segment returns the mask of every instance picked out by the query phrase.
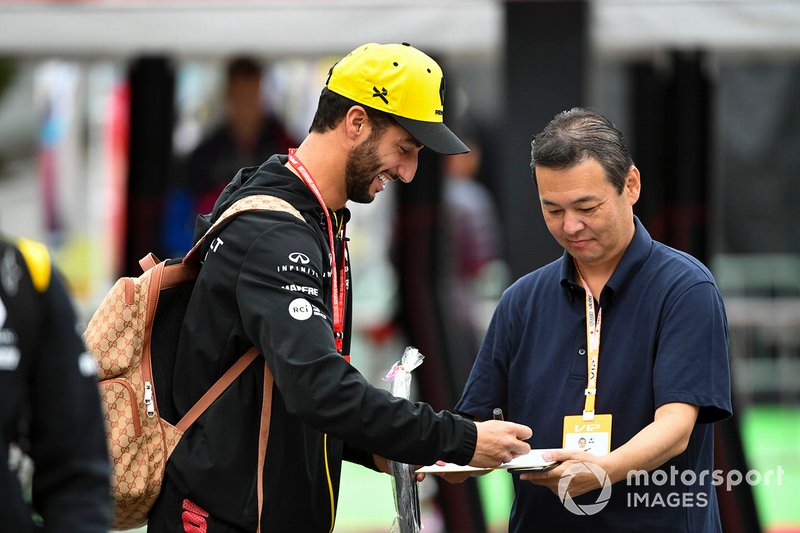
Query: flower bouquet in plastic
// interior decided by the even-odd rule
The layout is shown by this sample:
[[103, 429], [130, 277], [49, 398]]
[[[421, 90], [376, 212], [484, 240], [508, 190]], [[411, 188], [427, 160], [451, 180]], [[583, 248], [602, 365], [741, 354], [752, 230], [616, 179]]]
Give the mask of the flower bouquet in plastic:
[[[391, 529], [391, 533], [417, 533], [421, 530], [420, 505], [415, 470], [415, 466], [393, 461], [388, 461], [392, 473], [396, 512], [396, 516]], [[389, 382], [389, 390], [395, 396], [410, 400], [412, 378], [411, 372], [421, 364], [425, 357], [415, 348], [407, 346], [400, 361], [396, 362], [383, 380]]]

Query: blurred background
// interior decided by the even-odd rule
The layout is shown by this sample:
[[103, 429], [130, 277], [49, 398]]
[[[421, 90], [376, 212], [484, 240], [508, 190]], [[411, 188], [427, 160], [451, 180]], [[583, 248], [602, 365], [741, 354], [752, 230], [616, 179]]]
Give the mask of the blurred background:
[[[349, 232], [355, 282], [353, 363], [377, 386], [407, 344], [419, 348], [427, 360], [415, 373], [416, 397], [442, 409], [455, 405], [497, 298], [511, 281], [559, 256], [560, 251], [543, 224], [529, 170], [531, 138], [558, 112], [582, 104], [608, 115], [625, 134], [642, 177], [643, 195], [635, 210], [655, 239], [693, 254], [709, 265], [724, 294], [729, 319], [736, 416], [717, 426], [717, 469], [783, 469], [782, 483], [718, 490], [725, 531], [800, 532], [800, 308], [800, 3], [793, 1], [588, 0], [584, 1], [405, 0], [229, 1], [182, 0], [6, 1], [0, 2], [0, 227], [4, 233], [39, 239], [50, 246], [86, 319], [118, 275], [139, 273], [138, 259], [151, 250], [161, 257], [182, 255], [188, 247], [193, 222], [240, 166], [256, 164], [304, 138], [330, 65], [343, 54], [365, 42], [409, 42], [439, 60], [447, 80], [446, 122], [474, 148], [472, 155], [444, 159], [424, 151], [414, 183], [390, 189], [373, 205], [356, 205]], [[510, 479], [500, 471], [461, 486], [423, 483], [425, 532], [505, 531], [511, 499]], [[388, 531], [394, 514], [391, 478], [346, 464], [336, 531], [358, 533]]]

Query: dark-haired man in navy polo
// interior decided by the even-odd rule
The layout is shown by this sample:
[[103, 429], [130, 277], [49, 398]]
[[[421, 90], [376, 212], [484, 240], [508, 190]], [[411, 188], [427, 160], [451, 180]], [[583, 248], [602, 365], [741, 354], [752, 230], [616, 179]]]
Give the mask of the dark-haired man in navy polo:
[[535, 428], [534, 448], [568, 448], [545, 456], [561, 464], [549, 471], [514, 474], [515, 499], [510, 520], [510, 531], [716, 532], [722, 530], [713, 483], [713, 423], [731, 415], [726, 319], [722, 299], [709, 271], [697, 259], [652, 240], [632, 210], [640, 195], [640, 174], [632, 161], [620, 132], [601, 114], [578, 108], [558, 114], [533, 141], [531, 164], [547, 228], [565, 251], [560, 259], [521, 278], [504, 293], [456, 410], [477, 419], [489, 419], [494, 408], [503, 408], [507, 419]]

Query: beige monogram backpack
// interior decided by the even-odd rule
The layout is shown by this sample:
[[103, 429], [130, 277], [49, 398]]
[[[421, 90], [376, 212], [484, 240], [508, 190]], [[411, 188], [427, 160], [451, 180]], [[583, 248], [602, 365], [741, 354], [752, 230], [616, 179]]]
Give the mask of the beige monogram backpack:
[[[266, 195], [254, 195], [239, 200], [226, 210], [184, 258], [161, 262], [150, 253], [139, 262], [145, 272], [137, 278], [125, 277], [119, 279], [102, 301], [91, 319], [84, 335], [87, 346], [97, 360], [101, 402], [104, 408], [109, 452], [113, 467], [111, 487], [114, 499], [114, 529], [130, 529], [144, 524], [151, 508], [159, 494], [167, 460], [185, 431], [208, 407], [259, 355], [255, 347], [248, 350], [179, 421], [172, 402], [171, 387], [179, 334], [190, 295], [200, 268], [198, 252], [203, 242], [234, 217], [247, 211], [272, 210], [288, 212], [302, 220], [300, 213], [284, 200]], [[260, 450], [266, 449], [271, 401], [272, 377], [265, 364], [265, 392], [263, 405]], [[259, 496], [263, 493], [259, 468]], [[263, 502], [259, 497], [259, 518]], [[263, 465], [263, 457], [259, 457], [259, 465]]]

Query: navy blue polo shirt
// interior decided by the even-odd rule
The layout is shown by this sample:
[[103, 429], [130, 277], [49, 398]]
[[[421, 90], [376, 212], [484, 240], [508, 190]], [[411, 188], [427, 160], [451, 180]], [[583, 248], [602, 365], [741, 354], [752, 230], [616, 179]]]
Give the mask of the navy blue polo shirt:
[[[681, 402], [699, 406], [698, 420], [686, 450], [654, 471], [662, 470], [671, 480], [659, 474], [637, 485], [623, 480], [613, 485], [610, 502], [593, 516], [577, 516], [566, 509], [552, 491], [513, 476], [515, 496], [510, 522], [510, 531], [602, 531], [695, 532], [721, 531], [713, 480], [713, 423], [731, 415], [730, 380], [727, 351], [727, 325], [722, 299], [709, 271], [697, 259], [653, 240], [635, 216], [635, 235], [601, 294], [602, 323], [596, 403], [597, 414], [613, 414], [612, 450], [618, 448], [653, 421], [655, 410], [664, 403]], [[508, 420], [528, 425], [534, 429], [532, 448], [561, 448], [564, 416], [582, 414], [587, 380], [585, 291], [577, 282], [572, 258], [565, 252], [562, 258], [519, 279], [502, 296], [456, 411], [478, 419], [490, 419], [494, 407], [502, 407]], [[598, 490], [575, 499], [578, 504], [597, 502]]]

